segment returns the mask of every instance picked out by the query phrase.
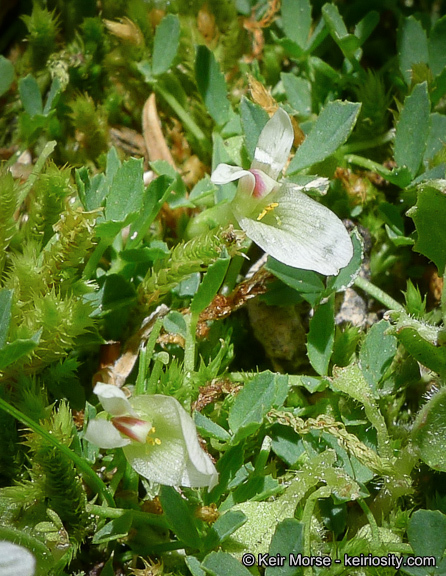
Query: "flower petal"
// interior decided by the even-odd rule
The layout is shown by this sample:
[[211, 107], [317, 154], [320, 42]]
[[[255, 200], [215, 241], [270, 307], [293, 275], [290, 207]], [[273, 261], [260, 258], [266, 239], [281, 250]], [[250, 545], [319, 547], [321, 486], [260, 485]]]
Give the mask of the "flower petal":
[[253, 175], [249, 171], [237, 166], [233, 166], [223, 163], [218, 165], [211, 175], [211, 180], [213, 184], [222, 185], [239, 179], [244, 176], [248, 176], [252, 178], [252, 186], [254, 189], [255, 180]]
[[202, 449], [199, 443], [196, 428], [193, 421], [177, 400], [171, 397], [160, 395], [138, 396], [132, 399], [132, 405], [139, 415], [151, 421], [155, 429], [154, 436], [160, 440], [160, 444], [150, 445], [132, 444], [124, 448], [124, 453], [132, 467], [141, 475], [150, 480], [164, 485], [201, 487], [206, 486], [211, 489], [217, 482], [218, 476], [216, 469], [210, 458]]
[[249, 218], [234, 209], [234, 214], [247, 236], [262, 248], [265, 252], [281, 262], [293, 267], [315, 271], [327, 275], [336, 275], [340, 269], [348, 264], [353, 255], [353, 246], [349, 235], [341, 220], [330, 210], [301, 192], [302, 187], [288, 184], [283, 184], [277, 193], [271, 195], [272, 202], [259, 215]]
[[251, 166], [252, 169], [260, 169], [273, 179], [276, 180], [286, 163], [289, 155], [294, 138], [294, 131], [288, 114], [280, 108], [267, 123], [261, 132], [257, 146], [255, 151], [254, 160]]
[[36, 560], [32, 553], [26, 548], [8, 541], [0, 541], [0, 576], [9, 576], [13, 575], [28, 576], [32, 576], [35, 574]]
[[96, 385], [93, 391], [98, 397], [105, 411], [114, 416], [135, 415], [127, 398], [123, 391], [116, 386], [99, 382]]
[[127, 446], [131, 441], [128, 439], [122, 438], [118, 431], [111, 422], [101, 418], [97, 418], [89, 421], [84, 437], [88, 441], [103, 449], [109, 449]]

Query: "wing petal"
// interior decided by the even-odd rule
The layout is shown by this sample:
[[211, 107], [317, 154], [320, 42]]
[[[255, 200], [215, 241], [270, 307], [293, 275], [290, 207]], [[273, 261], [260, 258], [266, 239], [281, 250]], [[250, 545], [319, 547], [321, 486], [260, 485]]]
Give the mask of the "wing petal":
[[327, 275], [335, 275], [348, 264], [353, 255], [353, 246], [349, 235], [341, 220], [330, 210], [301, 192], [297, 187], [284, 183], [272, 198], [273, 202], [255, 218], [248, 218], [235, 211], [235, 215], [241, 228], [246, 232], [247, 236], [257, 244], [267, 253], [283, 263], [296, 268], [311, 270]]
[[237, 180], [245, 176], [249, 176], [252, 178], [253, 188], [255, 182], [254, 177], [249, 171], [237, 166], [233, 166], [223, 163], [218, 165], [211, 175], [211, 180], [213, 184], [221, 185]]

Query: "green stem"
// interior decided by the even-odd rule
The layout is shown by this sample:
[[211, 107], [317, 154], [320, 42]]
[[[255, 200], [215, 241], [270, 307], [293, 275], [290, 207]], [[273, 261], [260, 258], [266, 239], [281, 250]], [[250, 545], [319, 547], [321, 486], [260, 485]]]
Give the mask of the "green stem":
[[31, 173], [26, 182], [22, 187], [19, 193], [19, 205], [24, 201], [38, 177], [43, 168], [46, 161], [51, 154], [54, 150], [56, 146], [57, 142], [55, 141], [47, 142], [36, 163]]
[[92, 488], [111, 506], [115, 505], [112, 495], [104, 483], [84, 460], [69, 448], [61, 443], [41, 426], [33, 420], [4, 400], [0, 398], [0, 408], [28, 427], [57, 448], [68, 458], [72, 461], [83, 474]]
[[400, 311], [404, 311], [404, 307], [395, 300], [385, 292], [381, 289], [359, 275], [354, 281], [354, 285], [362, 290], [368, 294], [381, 303], [390, 310]]
[[132, 514], [134, 519], [147, 524], [163, 528], [168, 528], [168, 525], [165, 516], [156, 514], [148, 513], [138, 510], [117, 508], [113, 508], [101, 505], [87, 504], [87, 512], [104, 519], [116, 519], [128, 513]]
[[341, 147], [340, 151], [343, 155], [347, 154], [351, 154], [359, 151], [366, 150], [384, 145], [393, 140], [394, 138], [394, 130], [390, 130], [385, 133], [370, 139], [366, 141], [356, 142], [351, 143]]
[[199, 126], [195, 122], [190, 115], [172, 94], [157, 82], [154, 86], [155, 91], [161, 96], [179, 117], [183, 125], [203, 146], [208, 153], [211, 149], [211, 146], [209, 141]]
[[362, 509], [366, 516], [370, 526], [372, 538], [372, 542], [375, 547], [380, 544], [380, 537], [377, 523], [370, 509], [363, 499], [358, 499], [358, 503]]
[[198, 321], [198, 314], [191, 314], [185, 316], [187, 327], [187, 334], [185, 343], [184, 360], [184, 371], [187, 379], [195, 369], [195, 345], [196, 329]]
[[391, 175], [391, 171], [387, 169], [380, 164], [373, 161], [369, 159], [354, 155], [355, 154], [349, 154], [344, 157], [345, 161], [351, 164], [355, 164], [361, 167], [371, 171], [376, 172], [381, 175], [385, 177], [386, 175], [389, 176]]
[[111, 243], [111, 239], [105, 237], [101, 238], [95, 249], [89, 259], [85, 267], [83, 275], [85, 279], [90, 279], [95, 272], [101, 258], [105, 251]]
[[[147, 387], [152, 385], [154, 379], [151, 375], [149, 386], [147, 383], [148, 366], [153, 356], [155, 346], [163, 324], [164, 315], [163, 317], [158, 317], [154, 324], [149, 337], [147, 341], [146, 346], [141, 348], [139, 359], [139, 367], [135, 390], [135, 395], [139, 395], [147, 393]], [[155, 383], [156, 384], [158, 380], [158, 376]]]
[[161, 360], [157, 358], [153, 364], [152, 371], [148, 383], [146, 393], [149, 394], [156, 394], [158, 382], [162, 373], [163, 368], [164, 364]]
[[[302, 516], [302, 524], [304, 525], [303, 552], [303, 556], [311, 557], [311, 522], [317, 500], [320, 498], [326, 498], [330, 496], [331, 491], [328, 486], [323, 486], [311, 494], [310, 494], [305, 504]], [[303, 576], [312, 576], [313, 570], [311, 566], [303, 568]]]

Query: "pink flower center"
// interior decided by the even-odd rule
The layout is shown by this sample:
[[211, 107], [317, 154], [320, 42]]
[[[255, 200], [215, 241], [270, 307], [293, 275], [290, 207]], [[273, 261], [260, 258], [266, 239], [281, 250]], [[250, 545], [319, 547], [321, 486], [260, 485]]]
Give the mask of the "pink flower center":
[[248, 170], [252, 173], [255, 179], [255, 183], [252, 195], [256, 198], [261, 198], [266, 194], [270, 192], [267, 189], [267, 185], [263, 177], [263, 173], [258, 170], [254, 169]]
[[123, 435], [139, 443], [147, 443], [153, 445], [160, 445], [161, 443], [160, 439], [151, 437], [150, 435], [155, 433], [155, 428], [147, 421], [137, 418], [129, 416], [119, 416], [112, 418], [111, 421], [114, 427]]

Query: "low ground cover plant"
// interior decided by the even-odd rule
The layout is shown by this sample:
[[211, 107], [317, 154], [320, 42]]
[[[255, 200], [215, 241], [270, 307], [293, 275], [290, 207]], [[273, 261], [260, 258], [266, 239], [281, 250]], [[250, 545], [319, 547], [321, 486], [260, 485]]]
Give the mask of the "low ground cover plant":
[[446, 523], [446, 356], [444, 275], [446, 263], [446, 17], [442, 2], [327, 2], [306, 0], [205, 2], [32, 0], [6, 3], [0, 10], [0, 479], [0, 575], [122, 575], [265, 576], [381, 574], [438, 575], [445, 573]]

